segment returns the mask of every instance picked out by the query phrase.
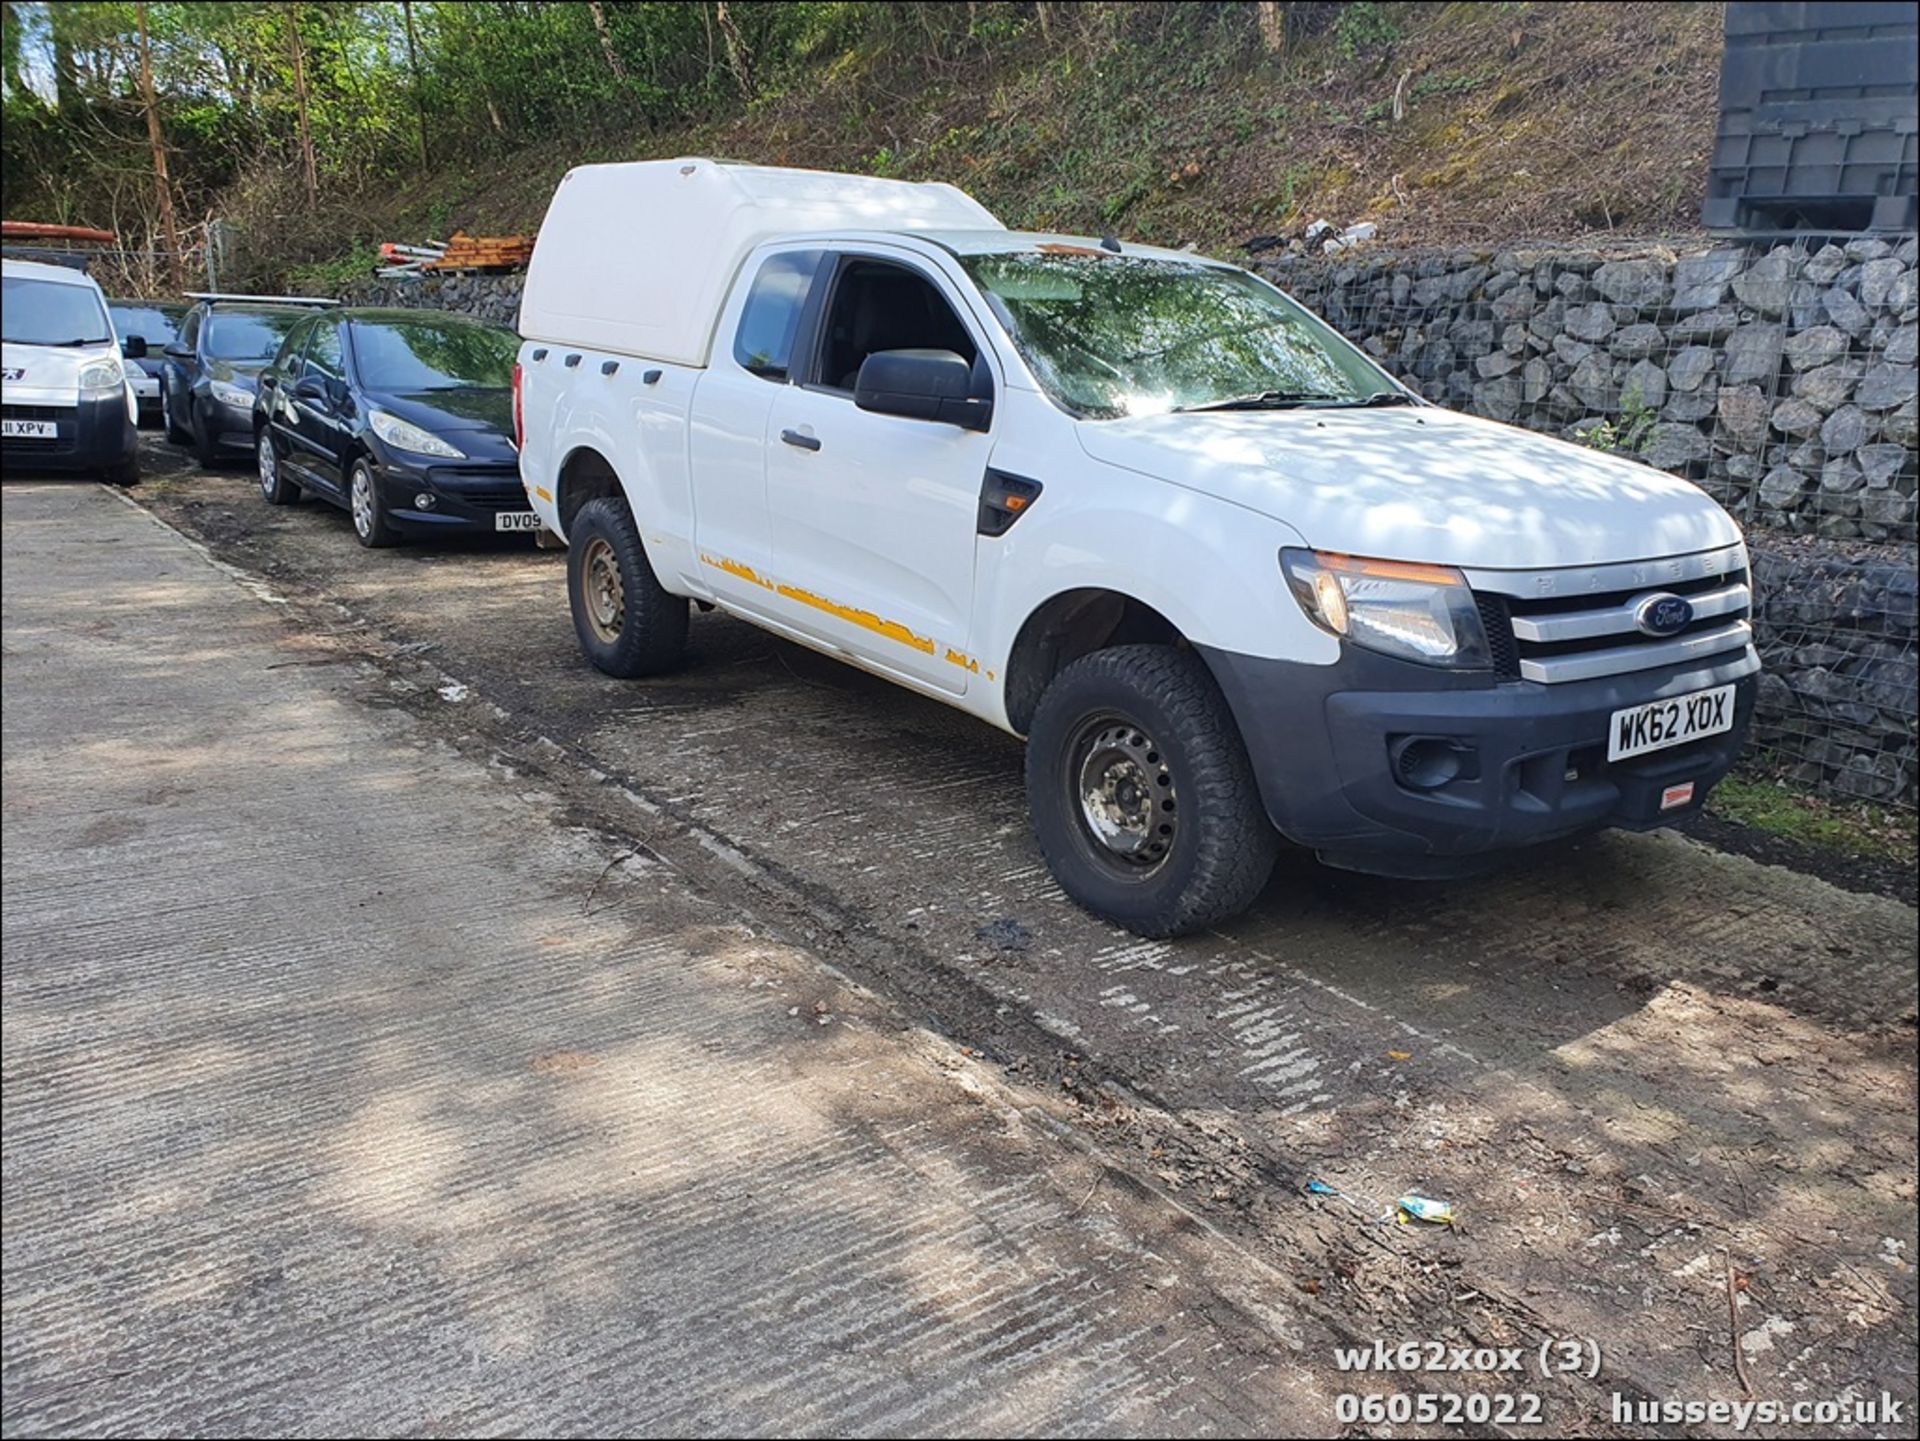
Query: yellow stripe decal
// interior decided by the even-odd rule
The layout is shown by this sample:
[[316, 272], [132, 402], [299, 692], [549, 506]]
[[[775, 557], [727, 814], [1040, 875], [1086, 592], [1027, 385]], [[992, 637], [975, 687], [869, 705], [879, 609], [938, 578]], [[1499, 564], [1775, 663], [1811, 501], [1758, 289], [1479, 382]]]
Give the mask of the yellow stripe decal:
[[[934, 640], [916, 634], [906, 626], [871, 612], [850, 607], [797, 587], [765, 577], [745, 563], [701, 553], [701, 562], [743, 581], [773, 591], [782, 597], [821, 611], [927, 655], [935, 654], [936, 649]], [[978, 674], [978, 661], [949, 646], [944, 652], [946, 661]]]

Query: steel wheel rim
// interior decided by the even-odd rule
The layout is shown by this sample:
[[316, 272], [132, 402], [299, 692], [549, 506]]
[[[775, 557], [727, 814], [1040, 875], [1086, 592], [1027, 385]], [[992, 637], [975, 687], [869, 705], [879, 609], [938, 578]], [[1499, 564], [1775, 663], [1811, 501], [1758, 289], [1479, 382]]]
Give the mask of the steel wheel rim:
[[624, 583], [617, 556], [611, 544], [603, 538], [595, 537], [587, 543], [582, 560], [582, 590], [588, 622], [597, 639], [608, 644], [617, 643], [624, 621]]
[[277, 486], [277, 461], [270, 436], [263, 433], [258, 444], [258, 470], [260, 486], [264, 495], [271, 498]]
[[370, 474], [364, 466], [357, 466], [353, 472], [351, 486], [351, 505], [354, 524], [357, 532], [364, 537], [371, 535], [373, 523], [373, 507], [372, 482]]
[[1082, 832], [1094, 855], [1110, 868], [1137, 879], [1159, 868], [1170, 857], [1178, 832], [1177, 790], [1168, 758], [1146, 730], [1123, 716], [1103, 715], [1084, 722], [1074, 740], [1068, 772]]

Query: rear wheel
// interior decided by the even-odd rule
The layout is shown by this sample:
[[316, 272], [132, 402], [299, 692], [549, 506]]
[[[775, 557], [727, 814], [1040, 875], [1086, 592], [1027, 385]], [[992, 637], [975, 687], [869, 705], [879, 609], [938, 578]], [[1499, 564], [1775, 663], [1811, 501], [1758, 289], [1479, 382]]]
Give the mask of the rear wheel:
[[380, 548], [396, 544], [399, 539], [398, 533], [389, 523], [370, 462], [364, 456], [354, 460], [349, 477], [349, 502], [355, 533], [361, 544], [370, 548]]
[[1278, 836], [1266, 818], [1241, 738], [1213, 677], [1193, 652], [1163, 645], [1129, 645], [1096, 652], [1063, 669], [1043, 695], [1031, 726], [1026, 763], [1027, 787], [1036, 836], [1052, 873], [1070, 897], [1088, 909], [1146, 937], [1165, 938], [1203, 929], [1245, 910], [1266, 884], [1278, 851]]
[[138, 483], [141, 477], [139, 457], [135, 455], [107, 470], [104, 474], [105, 483], [121, 487], [129, 487]]
[[257, 456], [259, 485], [264, 498], [271, 505], [286, 505], [298, 502], [301, 487], [287, 478], [281, 466], [277, 445], [270, 429], [261, 429], [257, 439]]
[[600, 497], [584, 504], [569, 526], [568, 579], [572, 613], [581, 650], [597, 669], [623, 679], [656, 674], [676, 668], [684, 654], [689, 622], [688, 601], [663, 589], [649, 561], [631, 513], [621, 499]]

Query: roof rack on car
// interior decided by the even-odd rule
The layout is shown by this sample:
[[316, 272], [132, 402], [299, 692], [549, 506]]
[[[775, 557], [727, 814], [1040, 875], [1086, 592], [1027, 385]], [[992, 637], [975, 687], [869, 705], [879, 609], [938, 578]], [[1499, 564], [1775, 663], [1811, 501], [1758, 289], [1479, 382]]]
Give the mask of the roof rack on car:
[[213, 302], [235, 302], [323, 306], [336, 306], [341, 303], [336, 299], [325, 297], [278, 295], [262, 295], [215, 292], [183, 292], [188, 298]]

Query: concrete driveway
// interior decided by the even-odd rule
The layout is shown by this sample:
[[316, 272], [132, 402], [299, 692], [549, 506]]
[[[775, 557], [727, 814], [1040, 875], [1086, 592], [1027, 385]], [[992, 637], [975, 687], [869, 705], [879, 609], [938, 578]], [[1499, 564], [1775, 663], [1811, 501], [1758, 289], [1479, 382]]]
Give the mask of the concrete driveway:
[[[1033, 1126], [1091, 1147], [1138, 1186], [1205, 1223], [1210, 1241], [1252, 1260], [1281, 1332], [1534, 1346], [1555, 1335], [1597, 1339], [1606, 1363], [1593, 1382], [1540, 1384], [1558, 1427], [1598, 1431], [1611, 1395], [1741, 1399], [1735, 1347], [1759, 1396], [1914, 1395], [1915, 914], [1909, 906], [1667, 837], [1598, 837], [1469, 885], [1417, 886], [1343, 876], [1290, 857], [1255, 913], [1215, 935], [1166, 945], [1118, 934], [1069, 906], [1048, 881], [1026, 831], [1017, 744], [945, 710], [716, 615], [695, 619], [695, 663], [667, 681], [620, 685], [582, 666], [572, 643], [559, 556], [510, 545], [362, 552], [339, 512], [310, 503], [285, 512], [261, 505], [245, 475], [169, 464], [140, 502], [275, 592], [280, 644], [360, 710], [381, 709], [596, 837], [602, 862], [632, 848], [701, 897], [832, 966], [931, 1043], [953, 1048]], [[1371, 1217], [1406, 1190], [1452, 1200], [1466, 1224], [1452, 1231], [1374, 1225]], [[1336, 1430], [1320, 1395], [1283, 1417], [1288, 1429]], [[1307, 1385], [1327, 1353], [1309, 1335], [1287, 1373]], [[1119, 1191], [1106, 1184], [1071, 1218], [1070, 1233]], [[1156, 1429], [1142, 1420], [1092, 1417], [1087, 1426]], [[1244, 1424], [1194, 1415], [1165, 1429]], [[1307, 1193], [1315, 1179], [1356, 1200]]]

